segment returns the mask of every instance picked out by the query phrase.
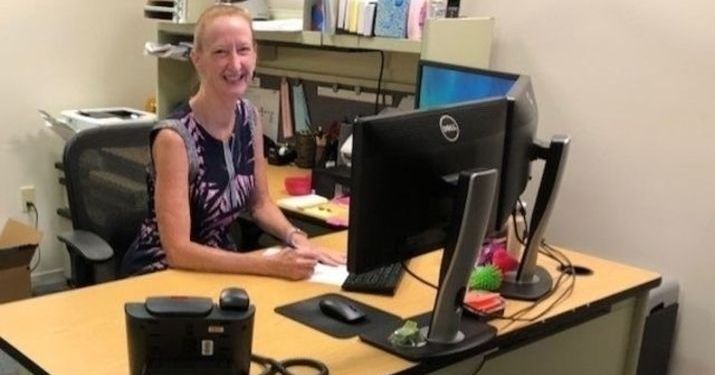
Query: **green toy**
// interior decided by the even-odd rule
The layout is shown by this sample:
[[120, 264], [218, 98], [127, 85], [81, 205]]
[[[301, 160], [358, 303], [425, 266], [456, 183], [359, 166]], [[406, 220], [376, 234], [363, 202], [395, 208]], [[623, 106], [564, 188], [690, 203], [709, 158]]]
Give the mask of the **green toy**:
[[425, 339], [420, 330], [416, 322], [409, 320], [407, 320], [402, 327], [399, 328], [391, 334], [388, 338], [389, 342], [395, 345], [402, 346], [415, 347], [423, 345], [425, 341]]
[[477, 266], [472, 272], [469, 279], [469, 283], [470, 289], [484, 290], [489, 291], [495, 291], [500, 288], [502, 281], [502, 274], [499, 268], [493, 265], [488, 265], [484, 266]]

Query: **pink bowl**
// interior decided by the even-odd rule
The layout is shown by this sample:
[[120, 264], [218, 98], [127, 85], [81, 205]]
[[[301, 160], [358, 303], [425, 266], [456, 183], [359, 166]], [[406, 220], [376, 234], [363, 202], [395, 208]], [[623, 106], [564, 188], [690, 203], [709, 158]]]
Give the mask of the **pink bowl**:
[[285, 178], [284, 183], [286, 191], [291, 195], [295, 196], [300, 195], [306, 195], [311, 193], [311, 178], [308, 174], [308, 176], [294, 177], [289, 177]]

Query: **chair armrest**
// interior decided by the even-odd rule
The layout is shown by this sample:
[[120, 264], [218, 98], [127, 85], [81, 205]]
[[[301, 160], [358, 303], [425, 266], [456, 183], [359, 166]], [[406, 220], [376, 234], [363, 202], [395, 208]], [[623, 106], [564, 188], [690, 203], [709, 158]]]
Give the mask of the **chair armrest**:
[[101, 262], [109, 260], [112, 257], [114, 252], [108, 243], [94, 233], [82, 230], [75, 230], [61, 233], [57, 236], [60, 241], [66, 244], [68, 250], [92, 262]]

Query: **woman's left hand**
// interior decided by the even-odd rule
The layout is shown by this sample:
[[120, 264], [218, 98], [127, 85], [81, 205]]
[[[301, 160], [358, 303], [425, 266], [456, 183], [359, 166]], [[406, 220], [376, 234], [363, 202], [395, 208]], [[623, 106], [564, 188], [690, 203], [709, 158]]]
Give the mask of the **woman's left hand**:
[[346, 259], [344, 255], [331, 253], [325, 249], [313, 245], [307, 237], [303, 236], [294, 236], [293, 245], [296, 251], [301, 253], [312, 254], [317, 258], [320, 263], [332, 266], [342, 265], [346, 263]]

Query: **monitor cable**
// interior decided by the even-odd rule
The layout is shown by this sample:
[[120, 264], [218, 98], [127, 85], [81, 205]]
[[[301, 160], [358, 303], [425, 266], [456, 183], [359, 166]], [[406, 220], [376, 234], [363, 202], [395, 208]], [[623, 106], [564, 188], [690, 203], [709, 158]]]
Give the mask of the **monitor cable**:
[[[384, 71], [384, 67], [385, 55], [383, 50], [379, 50], [380, 58], [380, 67], [377, 85], [376, 97], [375, 100], [375, 106], [374, 111], [376, 116], [379, 111], [379, 101], [381, 94], [381, 88], [383, 77]], [[383, 96], [383, 107], [385, 102], [384, 93]]]
[[475, 371], [472, 372], [473, 375], [477, 375], [482, 369], [487, 359], [486, 356], [486, 354], [482, 355], [482, 358], [475, 370]]
[[[542, 247], [538, 252], [559, 263], [561, 271], [554, 285], [549, 292], [535, 301], [530, 305], [519, 310], [508, 316], [500, 317], [494, 319], [507, 320], [511, 321], [501, 329], [506, 328], [515, 322], [533, 322], [539, 319], [554, 309], [559, 304], [571, 296], [575, 287], [575, 273], [568, 270], [573, 270], [573, 266], [569, 258], [564, 254], [549, 244], [544, 240], [542, 240]], [[525, 318], [523, 316], [532, 311], [546, 300], [556, 294], [566, 282], [569, 282], [565, 290], [547, 307], [537, 315], [533, 317]], [[519, 200], [519, 205], [518, 214], [523, 217], [525, 226], [523, 235], [520, 239], [517, 231], [517, 239], [524, 245], [524, 239], [528, 237], [528, 227], [526, 223], [526, 211], [523, 202]], [[404, 270], [412, 277], [424, 284], [434, 289], [438, 289], [438, 286], [428, 281], [416, 274], [408, 268], [404, 260], [401, 264]], [[515, 230], [517, 229], [515, 220]]]
[[[34, 229], [36, 230], [38, 229], [39, 217], [39, 212], [37, 208], [33, 202], [27, 202], [26, 204], [28, 209], [29, 209], [33, 212], [34, 216]], [[34, 272], [39, 266], [41, 261], [41, 249], [38, 243], [37, 248], [37, 256], [35, 264], [31, 265], [30, 270], [30, 272]]]
[[[526, 239], [528, 238], [529, 230], [526, 214], [526, 210], [525, 205], [521, 198], [517, 200], [518, 206], [514, 208], [514, 211], [512, 215], [512, 219], [516, 238], [517, 238], [518, 242], [525, 246], [526, 244]], [[519, 232], [517, 218], [517, 214], [522, 217], [524, 227], [521, 235]]]
[[409, 268], [404, 260], [402, 262], [401, 260], [401, 265], [405, 272], [409, 274], [409, 275], [423, 284], [428, 286], [436, 290], [438, 287], [437, 285], [430, 282], [415, 273], [411, 270]]
[[315, 375], [329, 375], [329, 369], [324, 363], [314, 359], [304, 358], [295, 358], [279, 361], [272, 358], [262, 356], [255, 354], [251, 354], [251, 361], [260, 365], [264, 370], [258, 374], [263, 375], [295, 375], [298, 374], [289, 370], [292, 367], [311, 368], [316, 370]]
[[[555, 261], [560, 265], [559, 269], [562, 270], [553, 287], [549, 292], [537, 300], [531, 305], [520, 310], [508, 316], [498, 318], [512, 321], [502, 328], [505, 328], [517, 321], [526, 322], [532, 322], [539, 319], [551, 311], [560, 303], [571, 295], [575, 287], [575, 275], [572, 264], [567, 256], [547, 243], [545, 240], [542, 240], [539, 253]], [[522, 199], [518, 198], [512, 217], [516, 238], [525, 247], [529, 233], [526, 208]], [[567, 278], [570, 282], [566, 289], [543, 311], [536, 316], [528, 318], [523, 318], [523, 316], [534, 309], [547, 299], [554, 295]], [[522, 232], [520, 233], [517, 221], [517, 215], [521, 216], [524, 227]]]
[[385, 107], [385, 96], [382, 92], [382, 83], [384, 72], [385, 59], [385, 55], [384, 51], [380, 50], [371, 50], [355, 49], [347, 50], [347, 52], [354, 53], [379, 53], [380, 57], [380, 64], [376, 90], [375, 97], [374, 109], [374, 113], [376, 116], [379, 112], [380, 97], [382, 96], [382, 103]]
[[[538, 320], [551, 311], [559, 304], [571, 296], [575, 287], [575, 282], [576, 276], [574, 272], [569, 272], [569, 270], [573, 270], [573, 266], [569, 258], [564, 254], [543, 240], [540, 254], [546, 256], [560, 264], [561, 271], [552, 289], [546, 294], [537, 300], [531, 305], [520, 310], [508, 316], [503, 317], [498, 319], [511, 320], [504, 328], [508, 327], [516, 321], [531, 322]], [[567, 281], [568, 284], [558, 297], [546, 308], [534, 317], [523, 318], [523, 316], [532, 311], [543, 302], [554, 295]]]

